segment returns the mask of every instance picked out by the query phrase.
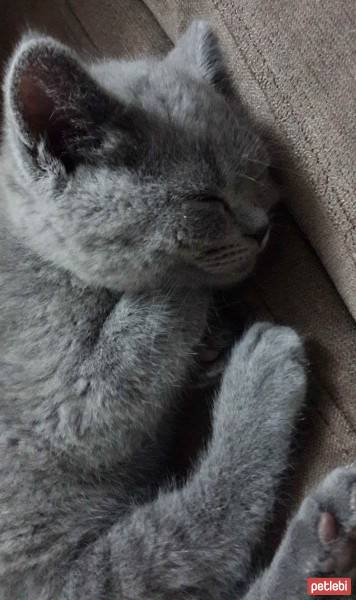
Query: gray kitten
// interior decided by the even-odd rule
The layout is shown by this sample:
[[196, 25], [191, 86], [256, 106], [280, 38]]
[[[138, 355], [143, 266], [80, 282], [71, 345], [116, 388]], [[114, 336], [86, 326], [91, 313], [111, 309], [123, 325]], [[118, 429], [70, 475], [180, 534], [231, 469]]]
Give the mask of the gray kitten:
[[246, 599], [306, 598], [306, 576], [348, 570], [353, 559], [351, 539], [356, 516], [356, 469], [341, 469], [330, 475], [304, 503], [290, 526], [270, 568], [258, 578], [251, 570], [252, 554], [273, 508], [276, 486], [286, 466], [291, 435], [305, 395], [304, 355], [301, 341], [291, 329], [263, 323], [255, 324], [232, 350], [213, 409], [213, 432], [208, 446], [184, 486], [167, 489], [161, 484], [169, 419], [179, 400], [179, 392], [196, 366], [196, 350], [205, 332], [212, 288], [241, 280], [251, 272], [268, 234], [268, 218], [258, 201], [268, 193], [266, 149], [243, 115], [231, 87], [215, 37], [205, 23], [194, 23], [166, 58], [84, 65], [74, 53], [50, 38], [29, 35], [20, 43], [9, 64], [5, 84], [5, 132], [1, 158], [0, 292], [1, 296], [0, 535], [0, 598], [6, 600], [220, 599], [237, 597], [235, 590], [247, 586]]

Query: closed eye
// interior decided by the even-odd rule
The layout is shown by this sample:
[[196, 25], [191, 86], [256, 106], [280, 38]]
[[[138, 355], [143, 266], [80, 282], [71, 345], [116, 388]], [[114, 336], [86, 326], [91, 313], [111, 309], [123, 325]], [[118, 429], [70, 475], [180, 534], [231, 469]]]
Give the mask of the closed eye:
[[218, 205], [223, 208], [225, 212], [231, 216], [232, 216], [232, 213], [230, 208], [226, 201], [222, 197], [213, 195], [206, 194], [202, 194], [200, 195], [192, 196], [188, 199], [198, 202], [203, 203], [214, 204]]

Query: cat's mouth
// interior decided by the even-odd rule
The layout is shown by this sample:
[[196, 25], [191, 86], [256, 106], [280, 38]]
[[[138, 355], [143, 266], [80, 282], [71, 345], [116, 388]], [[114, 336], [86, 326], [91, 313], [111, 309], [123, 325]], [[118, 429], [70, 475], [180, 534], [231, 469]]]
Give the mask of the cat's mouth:
[[210, 275], [224, 278], [225, 275], [229, 279], [239, 280], [244, 278], [250, 274], [254, 268], [258, 258], [268, 243], [270, 232], [270, 226], [268, 225], [254, 235], [245, 236], [241, 239], [237, 240], [231, 240], [224, 244], [208, 248], [203, 248], [191, 253], [191, 258], [199, 268]]
[[235, 275], [239, 279], [248, 275], [253, 269], [255, 265], [259, 251], [248, 246], [241, 246], [241, 244], [235, 244], [231, 243], [226, 245], [195, 253], [192, 258], [199, 268], [211, 275], [221, 276], [226, 275]]

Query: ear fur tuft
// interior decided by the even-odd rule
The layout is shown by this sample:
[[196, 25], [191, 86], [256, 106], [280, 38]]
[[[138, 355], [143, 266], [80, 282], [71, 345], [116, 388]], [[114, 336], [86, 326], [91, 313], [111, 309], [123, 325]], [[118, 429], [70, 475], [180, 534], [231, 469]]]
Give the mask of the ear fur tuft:
[[193, 21], [186, 31], [178, 41], [176, 46], [172, 51], [170, 55], [171, 59], [185, 66], [192, 68], [195, 74], [206, 80], [224, 94], [230, 94], [232, 91], [232, 87], [222, 52], [217, 38], [214, 32], [208, 23], [204, 21]]

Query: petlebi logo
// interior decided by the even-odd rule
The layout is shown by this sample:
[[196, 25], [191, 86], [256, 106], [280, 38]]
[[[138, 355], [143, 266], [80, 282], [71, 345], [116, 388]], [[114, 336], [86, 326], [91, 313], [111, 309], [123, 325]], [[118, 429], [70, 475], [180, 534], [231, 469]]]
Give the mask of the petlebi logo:
[[311, 596], [350, 596], [352, 592], [351, 578], [307, 578], [307, 593]]

